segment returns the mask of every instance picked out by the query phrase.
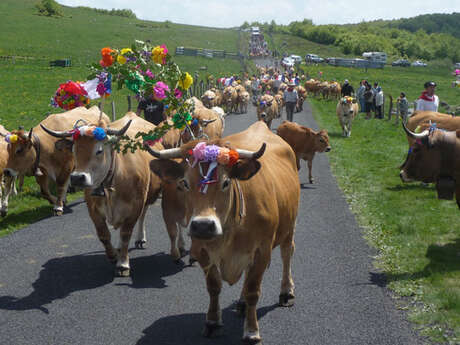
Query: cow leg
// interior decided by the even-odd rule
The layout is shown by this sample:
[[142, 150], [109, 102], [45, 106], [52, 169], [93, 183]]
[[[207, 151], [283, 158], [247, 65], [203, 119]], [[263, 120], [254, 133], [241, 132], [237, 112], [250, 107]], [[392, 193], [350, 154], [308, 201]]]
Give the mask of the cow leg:
[[[7, 215], [8, 209], [8, 203], [9, 197], [14, 189], [16, 177], [8, 177], [4, 176], [4, 180], [1, 181], [2, 185], [0, 189], [0, 197], [1, 201], [0, 210], [0, 216], [4, 217], [5, 216]], [[2, 189], [3, 191], [3, 196], [2, 193]]]
[[259, 331], [259, 327], [257, 317], [256, 306], [261, 292], [260, 288], [264, 272], [268, 265], [270, 260], [270, 248], [268, 254], [263, 255], [259, 248], [256, 252], [252, 266], [249, 269], [246, 276], [244, 292], [244, 296], [246, 303], [246, 315], [244, 325], [243, 343], [249, 345], [261, 344], [261, 339]]
[[70, 180], [70, 173], [65, 173], [58, 177], [56, 181], [57, 193], [57, 199], [54, 207], [54, 211], [55, 215], [59, 216], [63, 214], [64, 210], [64, 204], [66, 199], [66, 195], [68, 187]]
[[129, 256], [128, 252], [130, 240], [132, 235], [133, 229], [137, 221], [130, 220], [126, 220], [121, 227], [120, 232], [120, 243], [115, 271], [115, 275], [119, 277], [127, 277], [130, 275], [130, 271]]
[[138, 249], [145, 249], [146, 245], [145, 221], [145, 216], [148, 209], [148, 205], [145, 205], [143, 210], [136, 224], [137, 230], [137, 237], [135, 243], [135, 247]]
[[313, 184], [314, 182], [314, 178], [312, 176], [312, 158], [311, 160], [307, 160], [307, 165], [308, 169], [309, 179], [310, 184]]
[[42, 173], [44, 174], [35, 177], [38, 184], [39, 184], [41, 193], [44, 198], [49, 201], [52, 205], [56, 205], [56, 197], [52, 196], [49, 191], [48, 179], [48, 175], [46, 173]]
[[281, 286], [281, 290], [279, 298], [279, 302], [280, 306], [289, 307], [294, 304], [294, 285], [291, 272], [291, 259], [295, 249], [295, 244], [293, 240], [293, 230], [292, 235], [285, 241], [280, 245], [280, 251], [283, 263], [283, 276]]
[[21, 193], [23, 189], [24, 179], [24, 175], [22, 174], [21, 173], [18, 177], [18, 183], [17, 192]]
[[202, 253], [199, 258], [199, 262], [203, 269], [206, 277], [207, 288], [210, 298], [210, 302], [208, 310], [206, 317], [206, 321], [205, 326], [203, 330], [203, 336], [208, 337], [214, 336], [219, 334], [223, 326], [221, 311], [219, 303], [219, 297], [222, 285], [222, 281], [220, 273], [215, 265], [209, 266], [209, 258], [207, 254]]

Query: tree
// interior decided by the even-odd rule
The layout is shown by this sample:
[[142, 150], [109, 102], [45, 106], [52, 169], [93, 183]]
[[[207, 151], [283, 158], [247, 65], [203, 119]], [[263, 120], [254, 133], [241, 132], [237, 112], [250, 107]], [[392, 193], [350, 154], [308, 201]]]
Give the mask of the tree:
[[61, 7], [56, 1], [52, 0], [41, 0], [41, 2], [36, 4], [35, 6], [38, 11], [41, 15], [50, 16], [62, 16]]

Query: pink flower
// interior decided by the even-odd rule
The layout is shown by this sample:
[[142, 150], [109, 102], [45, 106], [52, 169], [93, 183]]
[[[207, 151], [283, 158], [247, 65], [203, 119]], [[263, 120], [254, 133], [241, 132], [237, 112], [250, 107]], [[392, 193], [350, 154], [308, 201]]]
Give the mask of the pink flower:
[[169, 92], [169, 88], [168, 85], [160, 81], [158, 82], [157, 82], [153, 88], [153, 92], [156, 99], [159, 100], [163, 100], [165, 97], [166, 99], [166, 92]]
[[145, 76], [146, 74], [149, 78], [154, 79], [154, 75], [150, 70], [149, 68], [146, 72], [145, 70]]
[[176, 98], [176, 99], [180, 99], [181, 98], [183, 94], [182, 95], [182, 91], [177, 88], [176, 88], [174, 92], [174, 94]]

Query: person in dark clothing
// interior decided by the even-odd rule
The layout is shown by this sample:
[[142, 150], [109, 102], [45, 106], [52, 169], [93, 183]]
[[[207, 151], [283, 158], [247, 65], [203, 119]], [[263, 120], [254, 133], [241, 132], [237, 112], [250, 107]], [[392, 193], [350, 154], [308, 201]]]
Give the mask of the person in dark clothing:
[[348, 80], [345, 80], [344, 83], [341, 88], [341, 95], [342, 97], [347, 96], [353, 96], [354, 94], [354, 88], [349, 84]]
[[363, 95], [365, 104], [365, 110], [367, 117], [366, 115], [365, 119], [370, 119], [371, 117], [371, 111], [374, 111], [374, 93], [372, 92], [372, 88], [370, 84], [366, 82], [365, 86], [366, 88]]
[[155, 100], [153, 95], [147, 98], [142, 98], [139, 103], [136, 113], [139, 117], [144, 110], [144, 119], [152, 123], [156, 126], [166, 119], [164, 112], [164, 105], [161, 101]]

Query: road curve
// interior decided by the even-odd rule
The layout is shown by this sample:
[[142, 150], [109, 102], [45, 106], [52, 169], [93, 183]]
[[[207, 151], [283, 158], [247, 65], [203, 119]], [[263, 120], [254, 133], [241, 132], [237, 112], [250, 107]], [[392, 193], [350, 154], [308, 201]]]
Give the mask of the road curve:
[[[84, 203], [77, 201], [63, 217], [50, 217], [6, 237], [0, 238], [0, 345], [79, 344], [83, 345], [128, 344], [182, 345], [239, 344], [243, 329], [243, 320], [233, 311], [233, 302], [238, 298], [242, 281], [231, 287], [224, 283], [221, 298], [225, 328], [224, 335], [211, 341], [200, 336], [208, 304], [208, 297], [201, 268], [174, 263], [168, 255], [169, 241], [158, 205], [151, 207], [146, 220], [148, 248], [130, 251], [132, 274], [129, 278], [112, 278], [113, 269], [105, 257]], [[424, 340], [416, 335], [402, 312], [397, 309], [385, 285], [384, 277], [372, 267], [372, 258], [376, 253], [362, 240], [362, 233], [330, 171], [327, 154], [318, 154], [314, 161], [313, 172], [316, 181], [315, 185], [306, 184], [307, 180], [305, 164], [300, 172], [300, 179], [303, 183], [295, 238], [296, 250], [293, 260], [293, 276], [296, 286], [296, 302], [293, 308], [278, 308], [277, 304], [281, 279], [281, 264], [279, 249], [274, 250], [270, 267], [265, 274], [262, 286], [262, 296], [258, 304], [261, 335], [265, 345], [282, 345], [305, 344], [319, 345], [400, 344], [423, 344]], [[251, 106], [248, 114], [227, 116], [226, 134], [241, 131], [256, 120], [255, 109]], [[294, 115], [294, 120], [304, 125], [317, 128], [307, 103], [304, 111]], [[118, 234], [113, 232], [113, 237], [117, 240]], [[276, 119], [274, 128], [280, 124]]]

